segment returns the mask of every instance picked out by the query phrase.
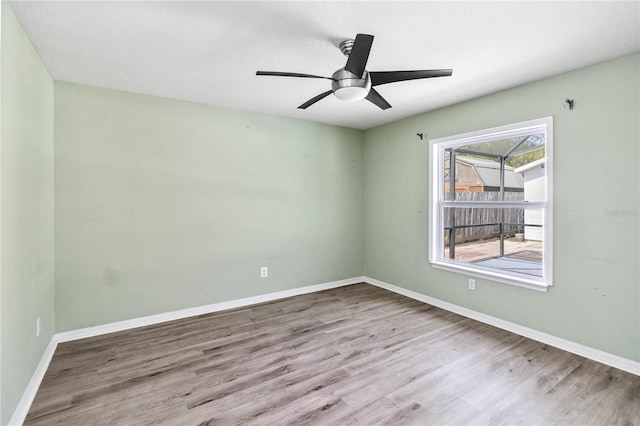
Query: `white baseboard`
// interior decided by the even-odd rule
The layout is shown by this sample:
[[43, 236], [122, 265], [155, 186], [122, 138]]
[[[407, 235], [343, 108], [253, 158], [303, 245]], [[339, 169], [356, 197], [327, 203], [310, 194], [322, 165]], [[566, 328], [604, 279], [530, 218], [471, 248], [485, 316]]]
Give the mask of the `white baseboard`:
[[444, 301], [366, 276], [362, 280], [367, 283], [411, 298], [461, 315], [520, 335], [558, 348], [622, 370], [640, 376], [640, 362], [621, 357], [604, 351], [587, 346], [562, 338], [501, 319]]
[[175, 311], [60, 333], [53, 336], [42, 357], [9, 423], [10, 426], [22, 425], [53, 356], [58, 343], [70, 341], [184, 318], [236, 308], [349, 285], [364, 282], [405, 296], [526, 337], [640, 376], [640, 362], [631, 360], [574, 342], [507, 321], [387, 283], [370, 277], [362, 276], [245, 298]]
[[50, 341], [42, 356], [40, 361], [27, 387], [24, 392], [22, 397], [17, 406], [12, 417], [9, 422], [9, 426], [17, 426], [22, 425], [34, 399], [56, 349], [57, 345], [57, 341], [53, 335]]
[[228, 301], [170, 312], [115, 322], [97, 326], [63, 332], [56, 334], [57, 342], [65, 342], [120, 331], [136, 328], [189, 317], [247, 306], [285, 298], [363, 282], [365, 278], [361, 276], [347, 279], [276, 292], [240, 299]]

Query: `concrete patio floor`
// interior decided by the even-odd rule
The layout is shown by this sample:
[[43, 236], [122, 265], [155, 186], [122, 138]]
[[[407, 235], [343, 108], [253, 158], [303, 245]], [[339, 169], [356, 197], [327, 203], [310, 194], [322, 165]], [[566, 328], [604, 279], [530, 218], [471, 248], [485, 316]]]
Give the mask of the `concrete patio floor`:
[[[474, 262], [499, 257], [499, 239], [496, 239], [465, 243], [456, 245], [455, 250], [455, 259], [464, 262]], [[512, 258], [537, 262], [542, 262], [542, 255], [543, 243], [540, 241], [525, 241], [519, 242], [512, 239], [506, 239], [504, 242], [504, 255]], [[449, 258], [449, 249], [447, 245], [444, 251], [444, 258]]]

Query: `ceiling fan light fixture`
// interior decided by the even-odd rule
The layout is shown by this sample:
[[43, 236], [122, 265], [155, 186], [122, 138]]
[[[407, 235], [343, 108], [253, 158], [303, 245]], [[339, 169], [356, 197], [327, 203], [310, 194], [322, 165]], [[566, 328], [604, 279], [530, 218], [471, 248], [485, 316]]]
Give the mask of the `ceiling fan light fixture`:
[[355, 102], [363, 99], [367, 96], [369, 91], [362, 87], [343, 87], [338, 89], [334, 91], [334, 95], [339, 99], [343, 101], [350, 102]]
[[333, 80], [332, 89], [335, 96], [342, 101], [351, 102], [355, 102], [366, 98], [371, 89], [371, 81], [368, 72], [363, 73], [362, 78], [358, 78], [358, 76], [344, 69], [340, 69], [332, 75]]

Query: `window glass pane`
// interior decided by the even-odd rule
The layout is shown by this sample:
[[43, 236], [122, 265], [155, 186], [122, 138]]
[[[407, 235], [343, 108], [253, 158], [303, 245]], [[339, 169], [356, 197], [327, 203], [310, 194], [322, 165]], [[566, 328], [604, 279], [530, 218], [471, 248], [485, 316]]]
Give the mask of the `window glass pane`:
[[[511, 272], [541, 277], [543, 270], [543, 209], [485, 208], [456, 208], [443, 208], [443, 258], [451, 260]], [[450, 241], [455, 236], [453, 245]]]

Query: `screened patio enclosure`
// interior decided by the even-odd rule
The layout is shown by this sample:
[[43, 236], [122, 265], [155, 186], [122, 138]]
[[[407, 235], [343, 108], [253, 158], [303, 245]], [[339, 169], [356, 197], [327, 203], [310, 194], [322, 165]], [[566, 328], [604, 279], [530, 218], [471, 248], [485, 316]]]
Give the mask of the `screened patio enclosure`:
[[[467, 144], [462, 146], [445, 148], [442, 182], [443, 199], [448, 203], [442, 209], [444, 229], [443, 238], [444, 254], [449, 259], [527, 275], [542, 277], [543, 273], [542, 209], [534, 203], [545, 201], [546, 195], [544, 191], [545, 133], [534, 133], [526, 135]], [[530, 239], [525, 241], [525, 229]], [[532, 203], [530, 209], [526, 203]]]

